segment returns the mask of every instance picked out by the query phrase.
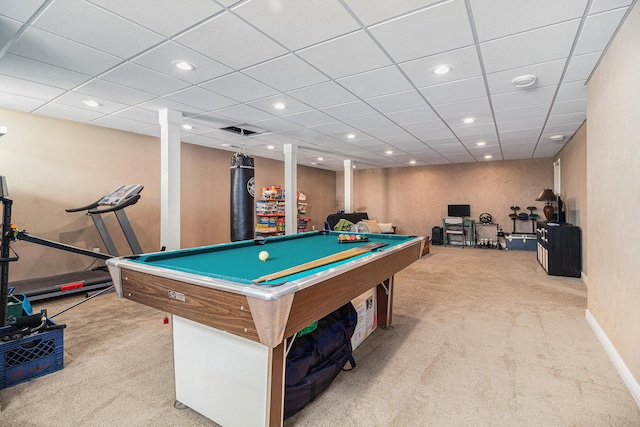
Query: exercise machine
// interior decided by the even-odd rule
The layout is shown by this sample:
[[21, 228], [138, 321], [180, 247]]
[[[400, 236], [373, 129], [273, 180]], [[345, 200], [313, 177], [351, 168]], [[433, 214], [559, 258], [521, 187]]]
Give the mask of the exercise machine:
[[[105, 246], [107, 253], [96, 252], [57, 242], [32, 235], [11, 225], [6, 240], [21, 240], [90, 257], [100, 260], [105, 260], [119, 255], [115, 245], [103, 219], [103, 214], [114, 213], [133, 254], [141, 254], [142, 250], [125, 212], [124, 208], [135, 204], [140, 198], [140, 193], [144, 187], [137, 185], [125, 185], [118, 188], [91, 204], [77, 208], [65, 209], [70, 213], [83, 211], [91, 217]], [[60, 275], [15, 281], [10, 284], [16, 294], [25, 294], [30, 301], [57, 297], [74, 293], [94, 291], [112, 286], [111, 278], [105, 266], [88, 270], [66, 273]]]

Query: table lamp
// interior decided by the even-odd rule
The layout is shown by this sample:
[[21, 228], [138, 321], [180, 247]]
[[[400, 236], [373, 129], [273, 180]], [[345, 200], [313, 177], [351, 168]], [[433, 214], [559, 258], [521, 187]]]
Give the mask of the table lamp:
[[545, 216], [547, 221], [550, 221], [554, 213], [554, 208], [551, 202], [556, 199], [556, 195], [553, 192], [553, 190], [547, 188], [542, 191], [536, 199], [536, 201], [545, 201], [546, 203], [545, 208], [544, 206], [543, 212]]

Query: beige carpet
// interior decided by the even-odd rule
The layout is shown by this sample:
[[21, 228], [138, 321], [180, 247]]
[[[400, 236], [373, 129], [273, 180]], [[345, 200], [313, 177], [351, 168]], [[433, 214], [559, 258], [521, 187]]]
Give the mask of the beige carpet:
[[[353, 371], [340, 374], [329, 390], [295, 416], [285, 421], [287, 426], [640, 426], [640, 411], [585, 320], [586, 290], [582, 280], [547, 276], [537, 263], [534, 252], [481, 250], [455, 247], [432, 247], [431, 253], [396, 276], [394, 330], [378, 330], [355, 351], [357, 366]], [[164, 314], [108, 294], [98, 297], [54, 319], [68, 325], [65, 331], [65, 368], [55, 373], [0, 391], [0, 426], [214, 426], [213, 422], [189, 409], [174, 409], [170, 326], [162, 324]], [[40, 303], [53, 314], [79, 300], [79, 296]]]

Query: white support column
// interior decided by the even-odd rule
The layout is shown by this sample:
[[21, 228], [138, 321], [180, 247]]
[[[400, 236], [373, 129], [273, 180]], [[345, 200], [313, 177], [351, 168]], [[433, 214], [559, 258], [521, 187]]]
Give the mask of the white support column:
[[344, 212], [353, 212], [353, 167], [354, 163], [353, 160], [344, 160]]
[[177, 111], [162, 109], [159, 113], [159, 123], [161, 127], [161, 202], [160, 221], [161, 225], [160, 236], [160, 244], [169, 250], [180, 249], [180, 128], [182, 113]]
[[285, 235], [297, 234], [297, 158], [298, 146], [291, 144], [285, 144], [283, 148], [285, 157], [285, 181], [284, 185], [285, 193]]

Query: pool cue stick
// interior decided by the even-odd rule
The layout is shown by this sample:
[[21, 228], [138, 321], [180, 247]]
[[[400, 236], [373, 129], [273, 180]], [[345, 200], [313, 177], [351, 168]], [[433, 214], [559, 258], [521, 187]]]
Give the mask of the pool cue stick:
[[373, 242], [328, 256], [280, 271], [265, 275], [253, 280], [253, 283], [259, 283], [276, 279], [326, 265], [363, 254], [388, 245], [388, 243], [378, 242]]

